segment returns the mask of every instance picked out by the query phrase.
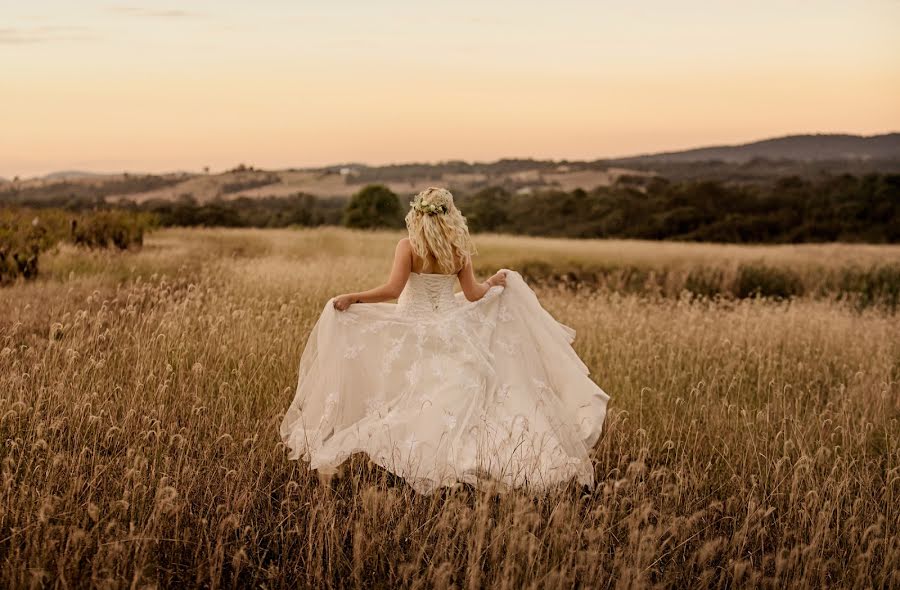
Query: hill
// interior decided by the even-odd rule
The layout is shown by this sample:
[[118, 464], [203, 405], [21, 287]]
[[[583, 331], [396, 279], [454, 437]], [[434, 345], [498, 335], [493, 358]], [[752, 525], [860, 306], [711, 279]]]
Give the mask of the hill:
[[445, 161], [374, 166], [352, 163], [312, 168], [266, 170], [244, 165], [219, 173], [205, 174], [179, 172], [166, 174], [99, 174], [76, 171], [60, 171], [42, 177], [3, 183], [0, 189], [0, 203], [43, 203], [89, 197], [100, 198], [109, 203], [171, 202], [188, 199], [201, 204], [222, 200], [284, 198], [300, 194], [326, 198], [346, 198], [370, 183], [384, 184], [400, 196], [408, 196], [430, 185], [445, 186], [461, 196], [496, 186], [514, 194], [527, 195], [550, 191], [592, 190], [625, 182], [644, 181], [651, 177], [663, 177], [673, 181], [713, 181], [730, 184], [766, 184], [777, 178], [796, 177], [816, 181], [833, 175], [900, 174], [900, 132], [868, 137], [853, 135], [796, 135], [731, 146], [711, 146], [681, 151], [588, 161], [505, 159], [489, 162]]
[[696, 162], [716, 160], [725, 162], [744, 163], [757, 159], [805, 161], [840, 160], [883, 160], [900, 159], [900, 133], [890, 133], [880, 135], [866, 136], [842, 134], [793, 135], [736, 145], [711, 146], [680, 151], [673, 151], [615, 159], [614, 161], [622, 163], [683, 162]]
[[105, 174], [101, 173], [73, 170], [67, 170], [63, 171], [58, 171], [41, 176], [42, 180], [53, 181], [71, 180], [89, 178], [96, 178], [106, 176]]

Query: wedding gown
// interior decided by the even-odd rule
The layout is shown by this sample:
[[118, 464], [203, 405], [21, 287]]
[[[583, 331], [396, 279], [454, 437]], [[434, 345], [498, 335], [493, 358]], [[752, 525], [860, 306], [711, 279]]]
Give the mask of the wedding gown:
[[311, 469], [330, 474], [353, 453], [366, 453], [371, 461], [404, 478], [416, 491], [427, 494], [442, 486], [467, 483], [477, 486], [522, 487], [539, 491], [573, 480], [592, 487], [594, 479], [589, 453], [600, 434], [609, 397], [588, 376], [587, 368], [570, 345], [576, 332], [552, 318], [517, 272], [507, 271], [507, 287], [494, 286], [476, 303], [454, 293], [456, 275], [412, 273], [397, 303], [354, 304], [344, 312], [336, 311], [329, 300], [310, 335], [300, 361], [298, 388], [279, 430], [291, 458], [307, 461]]

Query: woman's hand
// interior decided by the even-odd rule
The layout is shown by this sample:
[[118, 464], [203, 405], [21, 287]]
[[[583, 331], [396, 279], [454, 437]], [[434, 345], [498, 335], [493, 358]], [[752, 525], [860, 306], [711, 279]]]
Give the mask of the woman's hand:
[[357, 302], [355, 295], [351, 294], [342, 294], [344, 295], [339, 295], [333, 298], [333, 307], [339, 311], [344, 311], [350, 307], [353, 303]]
[[498, 286], [506, 286], [506, 271], [501, 270], [487, 280], [489, 287]]

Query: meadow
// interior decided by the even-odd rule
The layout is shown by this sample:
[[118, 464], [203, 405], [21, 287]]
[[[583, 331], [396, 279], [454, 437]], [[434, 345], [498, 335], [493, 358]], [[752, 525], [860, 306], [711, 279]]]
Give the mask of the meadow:
[[277, 428], [296, 387], [297, 367], [307, 334], [330, 296], [380, 282], [389, 269], [397, 232], [361, 232], [331, 227], [299, 230], [164, 229], [145, 234], [140, 250], [89, 250], [64, 243], [42, 254], [40, 277], [0, 289], [0, 587], [184, 587], [641, 588], [645, 587], [900, 588], [900, 322], [894, 298], [900, 246], [855, 245], [735, 246], [618, 240], [590, 241], [479, 235], [477, 266], [482, 275], [501, 267], [523, 269], [548, 311], [578, 332], [574, 346], [611, 400], [605, 430], [594, 452], [596, 489], [571, 486], [540, 497], [524, 492], [497, 494], [461, 488], [420, 497], [399, 480], [357, 456], [331, 481], [322, 481], [299, 462], [288, 461]]

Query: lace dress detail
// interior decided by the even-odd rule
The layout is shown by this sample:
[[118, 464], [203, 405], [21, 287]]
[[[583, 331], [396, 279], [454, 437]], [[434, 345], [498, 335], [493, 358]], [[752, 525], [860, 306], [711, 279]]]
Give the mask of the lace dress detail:
[[439, 312], [457, 307], [458, 302], [454, 295], [456, 275], [411, 273], [407, 283], [398, 299], [397, 312], [410, 317], [426, 317], [433, 316]]
[[455, 290], [456, 276], [412, 273], [397, 303], [354, 304], [345, 313], [334, 310], [331, 300], [326, 304], [301, 356], [297, 391], [279, 430], [292, 458], [308, 461], [310, 468], [331, 473], [353, 453], [366, 453], [372, 461], [402, 477], [421, 494], [461, 483], [542, 490], [574, 481], [591, 486], [594, 481], [589, 451], [599, 437], [605, 417], [608, 396], [588, 376], [588, 371], [571, 346], [575, 333], [548, 314], [517, 272], [507, 271], [507, 287], [492, 287], [480, 301], [469, 302]]

